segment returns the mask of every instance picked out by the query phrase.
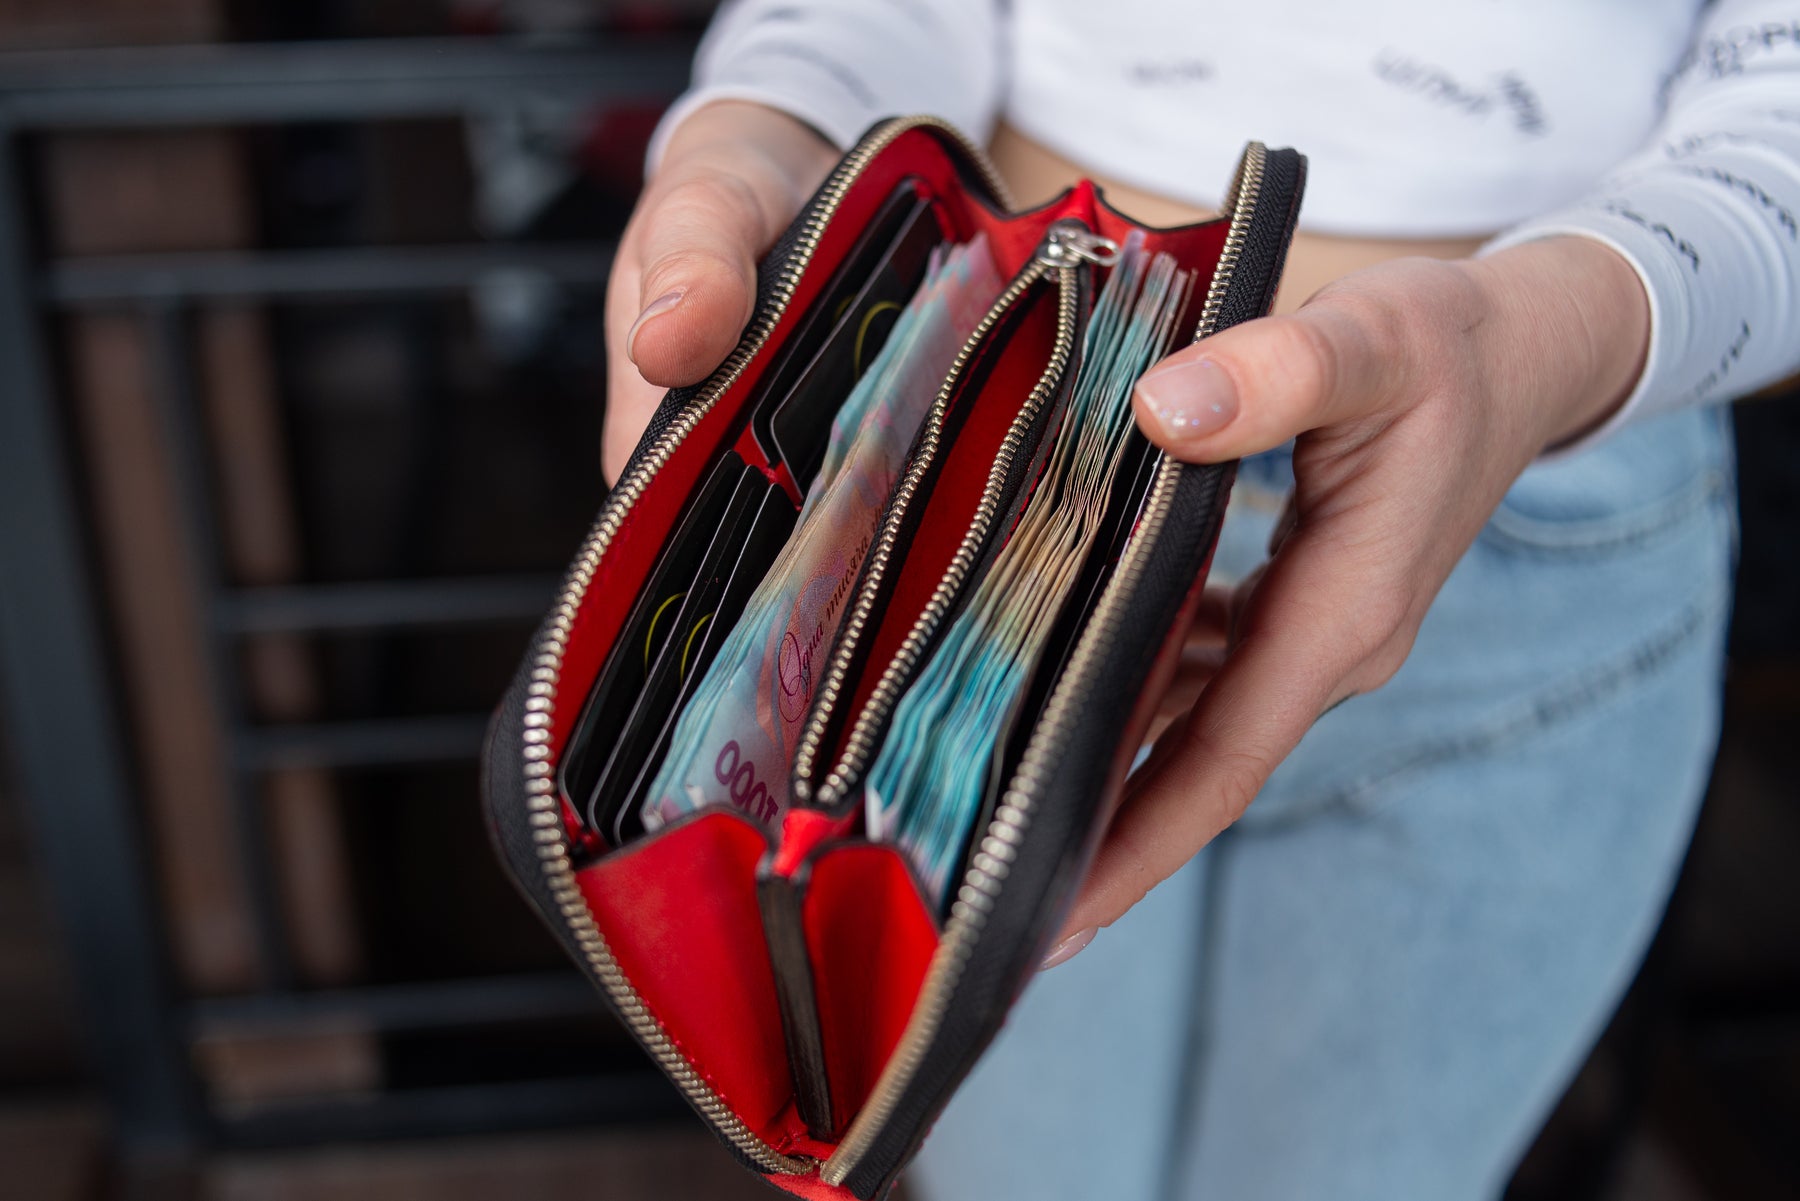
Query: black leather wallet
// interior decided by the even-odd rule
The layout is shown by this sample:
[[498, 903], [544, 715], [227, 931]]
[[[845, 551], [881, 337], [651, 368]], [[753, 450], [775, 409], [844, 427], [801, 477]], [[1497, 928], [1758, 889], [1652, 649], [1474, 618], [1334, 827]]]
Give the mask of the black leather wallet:
[[[1084, 236], [1119, 241], [1136, 229], [1198, 279], [1177, 327], [1201, 338], [1269, 311], [1298, 212], [1306, 161], [1294, 151], [1247, 147], [1218, 220], [1171, 229], [1138, 227], [1084, 182], [1043, 206], [1015, 214], [985, 157], [944, 122], [914, 117], [877, 124], [843, 160], [762, 263], [755, 312], [739, 346], [707, 381], [668, 394], [577, 555], [492, 724], [484, 762], [486, 804], [497, 847], [521, 889], [640, 1042], [745, 1165], [795, 1196], [867, 1199], [885, 1195], [1032, 975], [1072, 898], [1148, 725], [1200, 590], [1223, 517], [1234, 466], [1183, 466], [1134, 434], [1097, 538], [1024, 697], [1023, 719], [982, 771], [989, 791], [946, 906], [928, 904], [905, 857], [862, 829], [862, 777], [910, 680], [1035, 495], [1050, 421], [1064, 403], [1105, 260], [1082, 253]], [[705, 614], [724, 625], [786, 542], [846, 376], [820, 349], [848, 298], [915, 285], [931, 248], [983, 235], [1009, 284], [950, 369], [857, 572], [835, 640], [814, 652], [820, 680], [788, 778], [758, 781], [649, 833], [632, 816], [686, 694], [680, 681], [649, 679], [644, 623], [674, 577], [712, 581]], [[785, 789], [785, 813], [768, 829], [761, 821], [770, 789]], [[725, 547], [736, 567], [707, 567]]]

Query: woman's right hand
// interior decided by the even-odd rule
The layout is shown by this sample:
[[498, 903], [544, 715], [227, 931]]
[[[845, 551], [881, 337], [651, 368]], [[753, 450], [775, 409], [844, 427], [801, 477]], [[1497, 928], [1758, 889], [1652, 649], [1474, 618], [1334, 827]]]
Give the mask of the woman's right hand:
[[603, 471], [615, 482], [666, 389], [696, 383], [714, 371], [737, 343], [754, 309], [757, 262], [837, 162], [839, 153], [810, 127], [779, 111], [751, 102], [719, 101], [696, 110], [678, 125], [624, 232], [609, 283], [606, 306], [607, 402], [604, 425]]

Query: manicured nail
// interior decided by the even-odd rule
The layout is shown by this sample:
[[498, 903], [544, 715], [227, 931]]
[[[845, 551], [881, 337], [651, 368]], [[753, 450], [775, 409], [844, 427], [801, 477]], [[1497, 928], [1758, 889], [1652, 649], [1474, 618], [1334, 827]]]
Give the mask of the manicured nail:
[[1039, 971], [1046, 971], [1068, 961], [1091, 943], [1098, 933], [1098, 927], [1084, 929], [1070, 936], [1057, 945], [1044, 960], [1040, 966]]
[[1140, 380], [1135, 388], [1169, 440], [1186, 441], [1210, 435], [1222, 429], [1234, 419], [1238, 411], [1238, 400], [1234, 384], [1225, 370], [1209, 358], [1172, 364], [1153, 370]]
[[633, 349], [636, 337], [639, 331], [648, 321], [673, 309], [680, 303], [685, 294], [685, 289], [674, 289], [653, 300], [640, 314], [627, 333], [626, 354], [628, 358], [634, 358]]

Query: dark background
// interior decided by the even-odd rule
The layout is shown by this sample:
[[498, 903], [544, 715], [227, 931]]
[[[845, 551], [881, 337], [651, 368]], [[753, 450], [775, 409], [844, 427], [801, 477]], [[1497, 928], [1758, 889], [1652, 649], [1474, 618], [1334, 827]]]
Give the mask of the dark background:
[[[281, 1199], [758, 1196], [610, 1021], [497, 872], [478, 815], [474, 763], [484, 711], [499, 694], [562, 567], [599, 503], [600, 297], [608, 254], [636, 190], [644, 142], [709, 5], [487, 0], [0, 0], [0, 379], [4, 589], [42, 623], [7, 646], [0, 723], [0, 1197]], [[1800, 1197], [1800, 751], [1800, 563], [1788, 531], [1800, 500], [1800, 408], [1763, 401], [1739, 406], [1744, 542], [1723, 747], [1695, 846], [1655, 950], [1613, 1024], [1521, 1168], [1509, 1197], [1715, 1200]]]

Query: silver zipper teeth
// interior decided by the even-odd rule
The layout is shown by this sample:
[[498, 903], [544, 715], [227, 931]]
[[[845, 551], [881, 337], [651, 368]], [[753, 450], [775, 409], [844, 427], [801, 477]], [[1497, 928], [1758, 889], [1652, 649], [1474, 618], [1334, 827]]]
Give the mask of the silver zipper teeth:
[[617, 965], [578, 886], [556, 790], [550, 741], [560, 674], [577, 613], [606, 550], [649, 481], [760, 350], [785, 311], [829, 221], [853, 183], [876, 155], [904, 132], [929, 127], [949, 135], [977, 167], [991, 193], [1010, 209], [1009, 193], [984, 154], [947, 123], [932, 117], [911, 117], [891, 123], [837, 167], [823, 189], [823, 201], [804, 228], [775, 289], [775, 298], [702, 390], [610, 493], [561, 589], [532, 665], [524, 720], [523, 753], [527, 810], [541, 869], [563, 921], [624, 1021], [690, 1101], [744, 1156], [769, 1173], [804, 1174], [818, 1166], [815, 1158], [781, 1154], [756, 1135], [689, 1063]]
[[[1049, 763], [1076, 725], [1092, 682], [1090, 675], [1114, 643], [1118, 615], [1137, 583], [1170, 510], [1180, 472], [1180, 463], [1162, 454], [1143, 515], [1118, 568], [1108, 584], [1034, 730], [1019, 767], [972, 859], [906, 1028], [869, 1098], [819, 1174], [827, 1185], [842, 1186], [892, 1114], [938, 1032], [949, 1001], [1006, 880], [1047, 783]], [[1214, 332], [1225, 293], [1238, 263], [1262, 186], [1267, 149], [1254, 141], [1247, 146], [1227, 199], [1230, 224], [1195, 334], [1196, 342]]]
[[1195, 340], [1208, 336], [1215, 329], [1231, 277], [1241, 256], [1248, 231], [1249, 219], [1244, 213], [1243, 198], [1249, 195], [1251, 211], [1262, 186], [1267, 152], [1264, 144], [1252, 141], [1248, 144], [1228, 189], [1225, 208], [1232, 218], [1216, 269], [1204, 302]]
[[[798, 746], [792, 773], [797, 801], [829, 807], [841, 799], [859, 776], [883, 721], [947, 610], [955, 600], [997, 514], [1002, 486], [1033, 419], [1063, 374], [1073, 350], [1078, 292], [1075, 271], [1054, 267], [1037, 258], [1003, 292], [960, 349], [928, 413], [919, 452], [900, 483], [869, 559], [868, 574], [849, 615]], [[924, 609], [879, 680], [855, 722], [837, 763], [812, 795], [811, 781], [832, 709], [838, 701], [897, 543], [899, 527], [923, 477], [937, 457], [949, 401], [971, 360], [993, 328], [1029, 288], [1053, 270], [1061, 273], [1055, 350], [997, 451], [971, 525]]]

